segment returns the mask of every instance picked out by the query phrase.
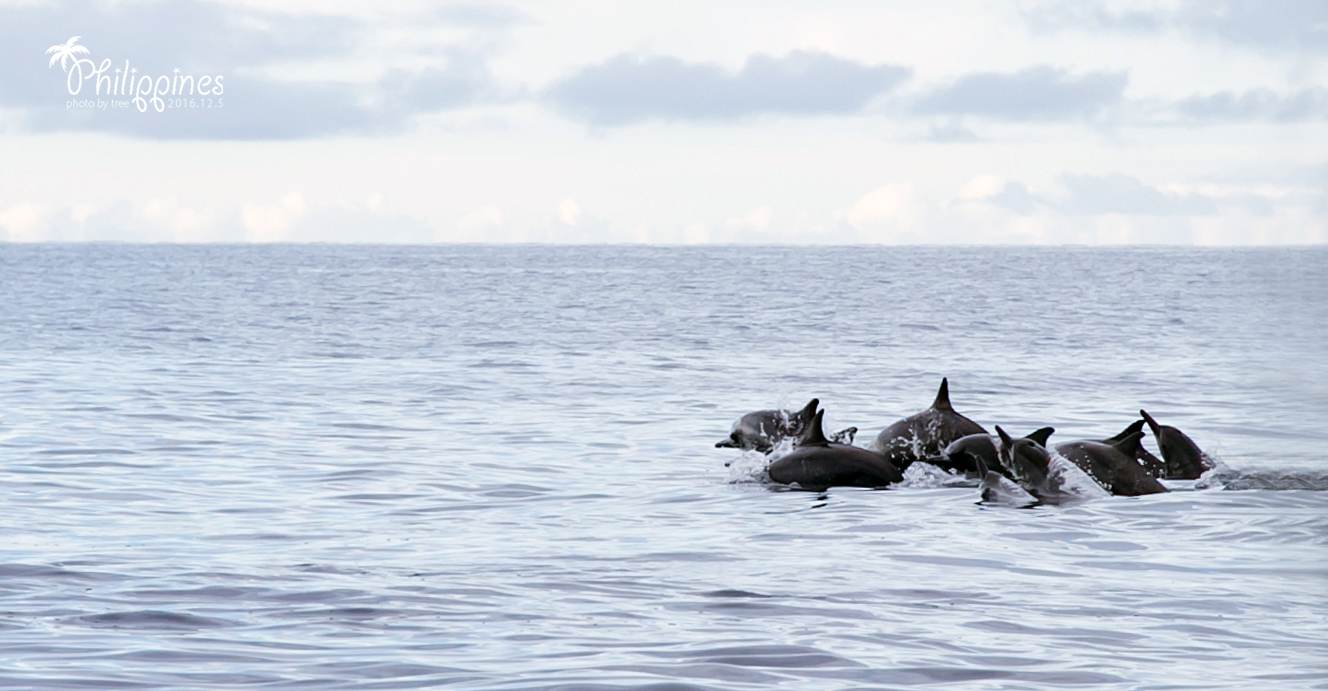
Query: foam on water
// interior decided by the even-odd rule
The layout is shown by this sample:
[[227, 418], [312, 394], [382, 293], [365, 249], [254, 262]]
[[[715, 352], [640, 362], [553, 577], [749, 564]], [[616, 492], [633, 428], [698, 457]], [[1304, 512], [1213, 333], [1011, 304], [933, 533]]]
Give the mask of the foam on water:
[[896, 483], [895, 487], [902, 488], [908, 487], [919, 488], [954, 487], [977, 487], [976, 481], [966, 478], [963, 474], [953, 473], [928, 463], [916, 462], [911, 464], [904, 470], [902, 482]]
[[768, 455], [755, 450], [742, 450], [737, 457], [724, 462], [729, 470], [729, 482], [734, 483], [752, 483], [765, 484], [771, 482], [767, 473], [767, 469], [772, 462], [785, 455], [794, 447], [791, 439], [784, 439], [774, 447]]
[[1328, 473], [1295, 469], [1250, 469], [1236, 470], [1220, 465], [1203, 474], [1194, 484], [1194, 489], [1257, 490], [1295, 490], [1328, 491]]

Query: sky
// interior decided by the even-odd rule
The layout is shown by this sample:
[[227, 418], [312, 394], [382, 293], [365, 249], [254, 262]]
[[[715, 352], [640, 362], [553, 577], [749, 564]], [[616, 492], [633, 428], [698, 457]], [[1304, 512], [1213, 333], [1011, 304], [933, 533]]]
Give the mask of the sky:
[[1324, 0], [858, 0], [623, 3], [598, 0], [515, 2], [144, 0], [0, 1], [0, 241], [479, 243], [1045, 244], [1296, 245], [1328, 243], [1328, 2]]

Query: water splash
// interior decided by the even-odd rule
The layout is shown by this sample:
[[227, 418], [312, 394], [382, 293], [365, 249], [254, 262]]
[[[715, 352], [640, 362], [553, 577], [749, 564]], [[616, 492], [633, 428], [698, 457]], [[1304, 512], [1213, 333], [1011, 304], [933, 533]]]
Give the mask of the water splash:
[[1328, 491], [1328, 472], [1296, 469], [1265, 468], [1247, 469], [1234, 469], [1220, 463], [1205, 473], [1194, 483], [1194, 489], [1203, 490], [1207, 489], [1242, 490], [1295, 490]]
[[925, 462], [914, 462], [903, 472], [903, 479], [891, 487], [902, 488], [973, 487], [977, 486], [977, 482], [961, 474], [953, 473]]

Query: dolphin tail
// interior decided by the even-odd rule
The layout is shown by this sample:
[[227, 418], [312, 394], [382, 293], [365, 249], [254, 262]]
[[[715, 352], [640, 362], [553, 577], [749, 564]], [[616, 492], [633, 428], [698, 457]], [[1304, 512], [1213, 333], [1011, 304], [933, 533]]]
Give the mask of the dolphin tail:
[[931, 407], [938, 410], [945, 410], [952, 411], [953, 409], [949, 399], [948, 388], [948, 378], [943, 378], [935, 400]]

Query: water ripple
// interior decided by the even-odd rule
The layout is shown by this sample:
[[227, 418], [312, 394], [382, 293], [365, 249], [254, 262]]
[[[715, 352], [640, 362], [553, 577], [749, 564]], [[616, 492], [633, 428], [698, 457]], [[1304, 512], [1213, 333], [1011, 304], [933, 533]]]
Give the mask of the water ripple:
[[[386, 689], [742, 691], [771, 688], [1188, 689], [1327, 688], [1328, 485], [1322, 469], [1328, 426], [1328, 304], [1319, 293], [1328, 258], [1324, 250], [1121, 250], [954, 248], [201, 247], [0, 245], [0, 407], [0, 535], [0, 687], [32, 689]], [[1185, 430], [1226, 465], [1202, 481], [1170, 482], [1171, 494], [1021, 510], [980, 505], [973, 484], [930, 476], [888, 491], [788, 492], [759, 482], [764, 459], [713, 448], [741, 413], [821, 399], [838, 426], [859, 425], [862, 438], [929, 403], [941, 376], [949, 376], [953, 403], [976, 421], [1026, 430], [1053, 423], [1064, 440], [1114, 435], [1143, 407]]]

